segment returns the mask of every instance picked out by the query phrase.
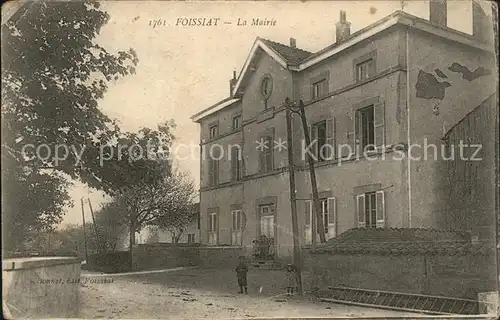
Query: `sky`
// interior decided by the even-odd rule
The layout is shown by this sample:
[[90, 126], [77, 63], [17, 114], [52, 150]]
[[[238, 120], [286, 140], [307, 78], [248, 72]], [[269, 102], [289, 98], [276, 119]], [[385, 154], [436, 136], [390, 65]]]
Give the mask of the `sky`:
[[[401, 1], [264, 1], [254, 2], [234, 1], [180, 2], [158, 1], [110, 1], [102, 4], [102, 9], [108, 12], [111, 18], [95, 41], [111, 52], [133, 48], [137, 53], [139, 60], [135, 75], [130, 75], [110, 83], [108, 91], [100, 103], [102, 110], [111, 117], [117, 119], [124, 130], [136, 131], [143, 127], [156, 128], [157, 124], [173, 119], [178, 124], [174, 132], [177, 144], [199, 145], [199, 127], [189, 117], [229, 96], [229, 81], [235, 69], [238, 75], [257, 36], [288, 44], [290, 37], [296, 38], [298, 48], [314, 52], [334, 43], [335, 25], [339, 18], [339, 11], [344, 10], [351, 25], [351, 33], [355, 32], [401, 8]], [[82, 222], [80, 202], [81, 197], [90, 198], [95, 211], [107, 199], [102, 192], [91, 190], [76, 182], [70, 193], [75, 203], [74, 208], [67, 208], [62, 225]], [[464, 32], [472, 33], [471, 0], [448, 0], [448, 26]], [[189, 27], [175, 26], [178, 18], [203, 18], [220, 18], [219, 26], [205, 27]], [[199, 158], [190, 158], [186, 160], [174, 160], [174, 167], [190, 173], [195, 183], [199, 186]], [[404, 1], [404, 11], [425, 19], [429, 18], [429, 1]], [[254, 18], [276, 20], [275, 26], [237, 26], [238, 19], [249, 20]], [[86, 203], [86, 220], [91, 220], [89, 208]], [[151, 21], [157, 21], [161, 26], [150, 26]], [[179, 156], [186, 158], [188, 154], [180, 151]], [[226, 25], [222, 21], [233, 22]]]

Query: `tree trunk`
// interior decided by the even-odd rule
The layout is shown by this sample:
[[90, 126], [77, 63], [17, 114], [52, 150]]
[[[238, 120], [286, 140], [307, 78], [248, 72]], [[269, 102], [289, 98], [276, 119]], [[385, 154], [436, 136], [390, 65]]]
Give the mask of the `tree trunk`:
[[130, 267], [133, 268], [133, 247], [135, 244], [135, 226], [133, 222], [130, 223], [129, 236], [129, 241], [130, 259]]

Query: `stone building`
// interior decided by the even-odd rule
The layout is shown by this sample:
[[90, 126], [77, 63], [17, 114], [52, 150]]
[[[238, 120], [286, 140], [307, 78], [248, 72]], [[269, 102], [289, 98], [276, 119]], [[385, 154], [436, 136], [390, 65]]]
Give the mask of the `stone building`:
[[256, 39], [240, 73], [230, 80], [230, 96], [192, 116], [192, 120], [200, 124], [202, 152], [200, 156], [201, 244], [251, 246], [253, 240], [263, 234], [274, 239], [278, 257], [288, 257], [292, 251], [292, 233], [288, 170], [284, 100], [304, 101], [309, 130], [315, 143], [312, 148], [303, 144], [304, 136], [300, 118], [295, 115], [292, 120], [294, 161], [296, 165], [296, 191], [301, 244], [311, 243], [311, 189], [309, 173], [306, 167], [305, 155], [308, 151], [316, 156], [316, 173], [327, 237], [331, 238], [349, 229], [357, 227], [441, 227], [444, 217], [438, 205], [440, 183], [435, 178], [442, 168], [439, 162], [443, 134], [496, 90], [492, 28], [488, 29], [489, 19], [479, 5], [473, 4], [474, 33], [470, 35], [447, 27], [446, 1], [432, 1], [430, 9], [430, 21], [398, 11], [352, 34], [346, 13], [342, 11], [336, 27], [334, 44], [314, 53], [300, 48], [294, 38], [286, 45], [262, 38]]

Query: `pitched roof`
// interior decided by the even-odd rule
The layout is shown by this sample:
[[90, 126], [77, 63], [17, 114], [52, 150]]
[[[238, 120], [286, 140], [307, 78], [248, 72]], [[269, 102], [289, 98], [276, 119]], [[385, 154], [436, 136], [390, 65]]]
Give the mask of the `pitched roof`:
[[[284, 68], [294, 71], [302, 71], [328, 58], [340, 53], [354, 45], [376, 35], [393, 26], [399, 24], [410, 28], [415, 29], [447, 39], [471, 47], [477, 48], [484, 51], [493, 53], [493, 48], [488, 44], [483, 43], [468, 34], [446, 27], [438, 26], [425, 19], [420, 18], [402, 11], [397, 11], [352, 34], [344, 41], [340, 43], [335, 43], [315, 53], [292, 47], [276, 42], [267, 39], [257, 38], [254, 43], [240, 73], [234, 88], [232, 95], [239, 92], [242, 85], [244, 86], [244, 80], [247, 76], [247, 72], [251, 74], [254, 68], [251, 63], [254, 58], [261, 50], [265, 52]], [[204, 116], [221, 109], [209, 107], [191, 118], [195, 121], [202, 119], [197, 115], [204, 114]]]
[[297, 64], [309, 57], [312, 53], [301, 49], [288, 46], [271, 40], [265, 39], [260, 39], [274, 51], [286, 60], [288, 64]]
[[440, 254], [449, 255], [491, 254], [495, 246], [491, 242], [471, 243], [469, 235], [465, 232], [449, 230], [409, 228], [356, 228], [349, 230], [335, 238], [329, 240], [325, 246], [320, 247], [316, 250], [316, 254], [341, 253], [353, 254], [400, 255], [436, 255]]

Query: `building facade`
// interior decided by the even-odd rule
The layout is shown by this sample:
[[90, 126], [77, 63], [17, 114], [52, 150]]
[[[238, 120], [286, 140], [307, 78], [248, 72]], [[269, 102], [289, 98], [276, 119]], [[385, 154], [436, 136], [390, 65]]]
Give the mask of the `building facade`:
[[436, 144], [439, 151], [443, 134], [496, 90], [492, 34], [486, 32], [487, 18], [478, 6], [474, 6], [474, 23], [479, 25], [472, 36], [446, 27], [446, 2], [431, 5], [431, 22], [399, 11], [353, 34], [344, 11], [336, 27], [336, 43], [314, 54], [298, 48], [295, 38], [286, 45], [257, 37], [239, 76], [230, 80], [230, 97], [194, 115], [191, 119], [200, 124], [201, 162], [200, 173], [201, 243], [211, 245], [251, 246], [253, 241], [263, 234], [275, 241], [277, 256], [286, 257], [292, 254], [292, 232], [284, 100], [303, 101], [313, 145], [305, 145], [300, 117], [293, 115], [292, 124], [298, 218], [301, 244], [311, 243], [311, 185], [306, 163], [306, 153], [315, 156], [316, 176], [327, 238], [331, 238], [349, 229], [357, 227], [439, 227], [443, 216], [438, 206], [439, 184], [434, 178], [441, 168], [435, 159], [423, 159], [429, 152], [427, 146]]

